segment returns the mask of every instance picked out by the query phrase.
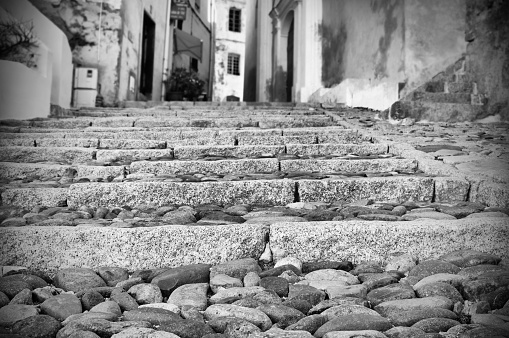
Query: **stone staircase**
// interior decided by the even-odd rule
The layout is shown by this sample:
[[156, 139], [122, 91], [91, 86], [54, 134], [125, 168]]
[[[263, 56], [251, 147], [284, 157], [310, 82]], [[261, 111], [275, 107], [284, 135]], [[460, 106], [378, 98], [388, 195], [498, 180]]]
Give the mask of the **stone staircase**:
[[304, 262], [327, 260], [373, 261], [384, 262], [403, 251], [420, 258], [433, 258], [455, 250], [472, 249], [506, 257], [509, 243], [509, 219], [490, 217], [509, 205], [488, 188], [482, 192], [450, 166], [411, 146], [386, 140], [351, 122], [350, 116], [364, 114], [359, 110], [340, 108], [325, 110], [315, 105], [260, 105], [231, 104], [221, 105], [160, 106], [149, 108], [88, 109], [74, 112], [74, 117], [25, 121], [2, 121], [0, 137], [1, 218], [0, 239], [1, 243], [0, 266], [16, 265], [52, 271], [68, 267], [88, 267], [113, 266], [134, 269], [169, 267], [198, 263], [213, 264], [246, 257], [256, 258], [269, 265], [287, 256], [297, 257]]
[[456, 122], [469, 121], [481, 116], [485, 109], [485, 98], [478, 93], [476, 83], [471, 80], [466, 69], [466, 62], [465, 57], [463, 57], [427, 82], [405, 96], [399, 101], [394, 104], [391, 109], [391, 116], [395, 119], [400, 119], [408, 117], [412, 118], [416, 120]]

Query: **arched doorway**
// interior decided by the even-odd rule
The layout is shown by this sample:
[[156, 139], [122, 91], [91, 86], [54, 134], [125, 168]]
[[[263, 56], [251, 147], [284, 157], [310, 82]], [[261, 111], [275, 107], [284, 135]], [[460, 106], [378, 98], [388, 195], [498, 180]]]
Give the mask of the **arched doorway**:
[[275, 89], [274, 93], [275, 101], [284, 102], [291, 102], [293, 97], [294, 79], [294, 11], [290, 9], [280, 22], [281, 26], [279, 35], [277, 53], [277, 67], [275, 70]]

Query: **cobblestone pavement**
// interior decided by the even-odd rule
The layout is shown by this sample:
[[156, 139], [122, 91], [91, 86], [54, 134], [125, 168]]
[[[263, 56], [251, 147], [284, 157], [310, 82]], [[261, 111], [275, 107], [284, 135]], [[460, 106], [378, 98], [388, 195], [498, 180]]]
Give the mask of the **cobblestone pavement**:
[[377, 118], [376, 112], [360, 109], [329, 109], [302, 105], [298, 107], [174, 107], [136, 108], [78, 111], [73, 118], [0, 122], [0, 171], [2, 202], [0, 209], [0, 266], [0, 335], [26, 337], [509, 337], [509, 211], [507, 123], [391, 123]]

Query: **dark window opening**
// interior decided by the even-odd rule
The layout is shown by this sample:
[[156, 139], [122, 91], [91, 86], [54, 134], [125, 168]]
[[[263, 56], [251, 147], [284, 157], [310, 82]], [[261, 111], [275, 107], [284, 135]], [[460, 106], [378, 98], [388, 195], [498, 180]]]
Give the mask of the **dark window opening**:
[[240, 75], [240, 55], [236, 54], [228, 54], [228, 58], [227, 71], [228, 74], [236, 75]]
[[181, 30], [183, 29], [183, 20], [177, 20], [177, 28]]
[[190, 69], [196, 72], [198, 72], [198, 59], [194, 58], [191, 58], [190, 61]]
[[155, 23], [146, 12], [144, 14], [142, 40], [142, 55], [141, 64], [140, 87], [140, 92], [147, 97], [151, 99], [153, 82], [154, 65], [155, 43], [155, 32], [156, 30]]
[[236, 8], [230, 8], [229, 13], [228, 27], [229, 31], [237, 32], [241, 32], [241, 10]]
[[196, 10], [196, 11], [200, 12], [201, 2], [201, 0], [195, 0], [194, 6]]

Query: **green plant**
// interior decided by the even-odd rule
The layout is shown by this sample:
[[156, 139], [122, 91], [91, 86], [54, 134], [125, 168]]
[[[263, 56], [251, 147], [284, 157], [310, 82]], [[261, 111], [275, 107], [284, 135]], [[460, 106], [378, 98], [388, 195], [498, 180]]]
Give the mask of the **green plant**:
[[195, 71], [190, 71], [184, 68], [175, 68], [172, 72], [169, 78], [165, 81], [167, 92], [182, 92], [185, 98], [189, 100], [194, 100], [202, 93], [205, 82], [199, 76]]
[[13, 20], [8, 20], [0, 22], [0, 60], [7, 60], [25, 64], [28, 68], [36, 68], [36, 55], [33, 51], [38, 45], [33, 32], [33, 22], [20, 22]]

